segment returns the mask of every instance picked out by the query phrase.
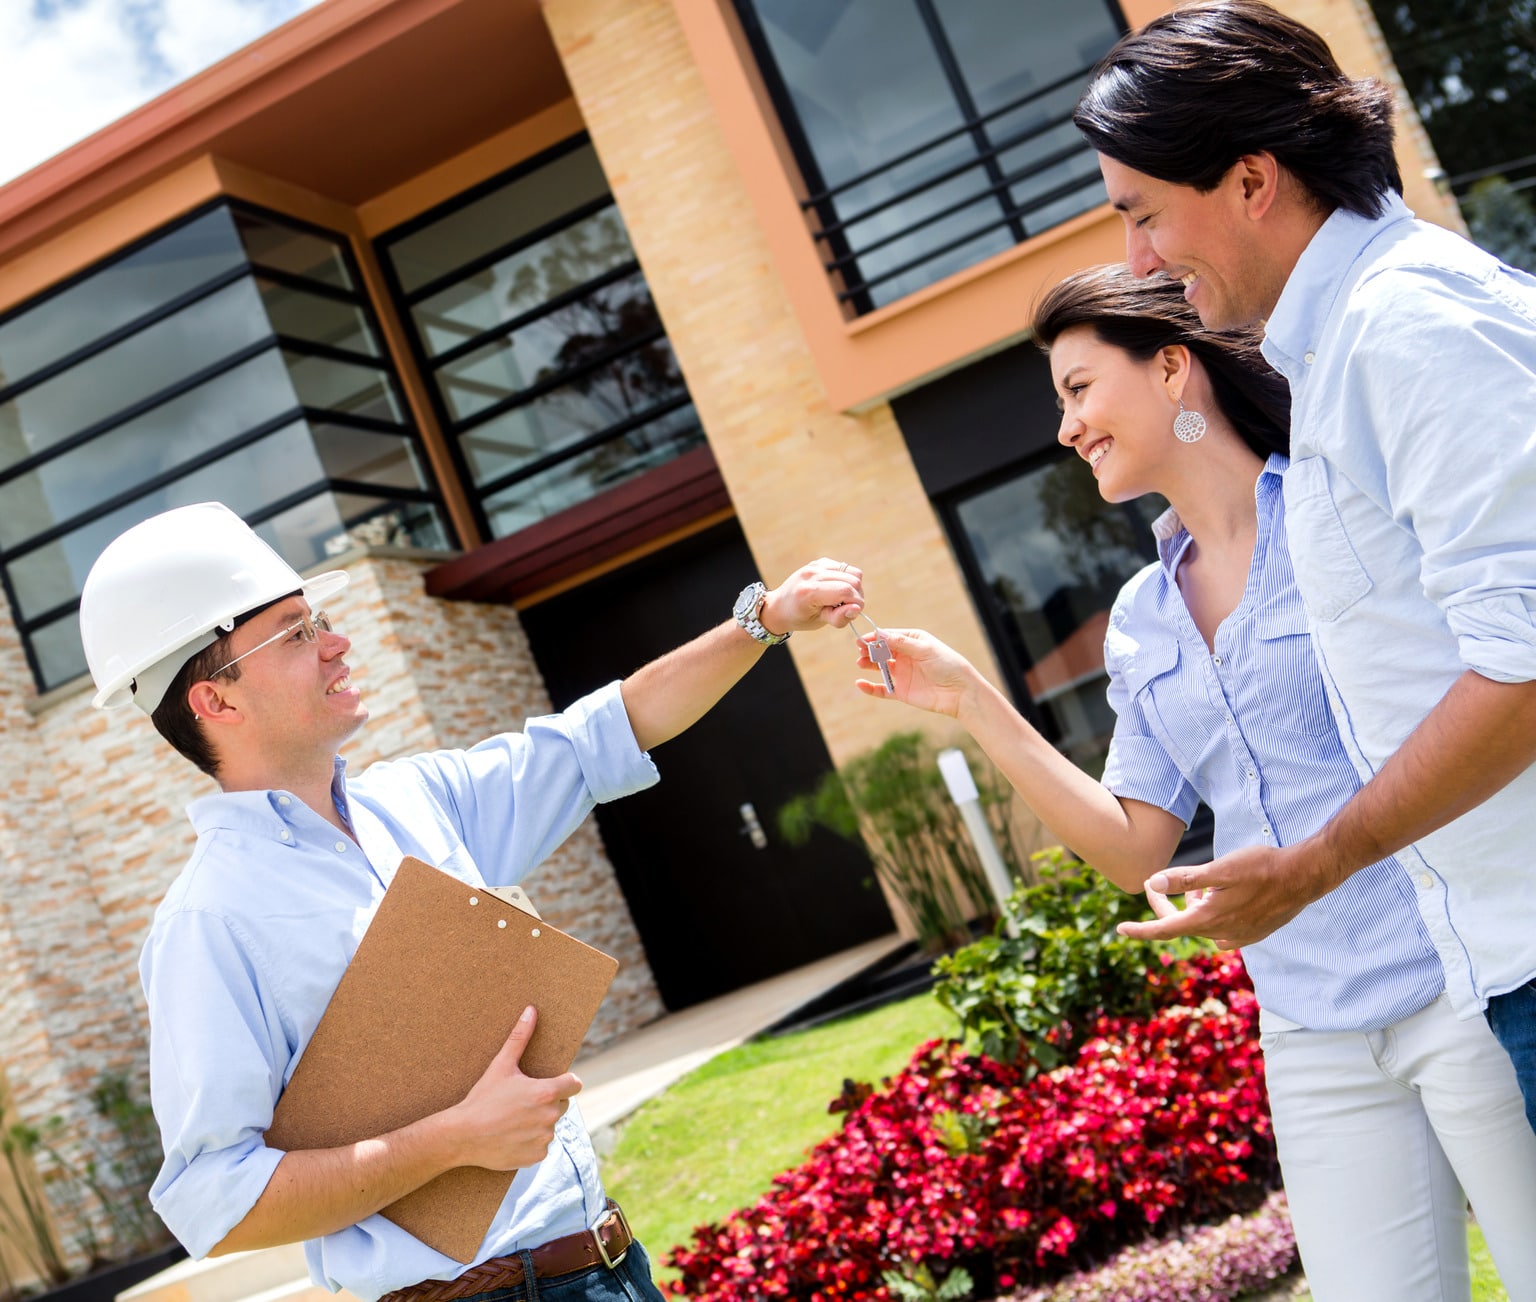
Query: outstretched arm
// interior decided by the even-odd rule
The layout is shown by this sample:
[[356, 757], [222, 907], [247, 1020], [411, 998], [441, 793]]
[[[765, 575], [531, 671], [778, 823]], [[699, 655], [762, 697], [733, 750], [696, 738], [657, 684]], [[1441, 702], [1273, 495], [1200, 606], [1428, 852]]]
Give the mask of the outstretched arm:
[[1146, 882], [1149, 889], [1169, 894], [1205, 890], [1199, 906], [1146, 923], [1122, 924], [1123, 933], [1150, 940], [1182, 935], [1207, 935], [1225, 946], [1238, 946], [1262, 939], [1360, 868], [1385, 857], [1479, 805], [1536, 761], [1536, 683], [1498, 683], [1470, 671], [1464, 673], [1379, 772], [1321, 829], [1305, 840], [1284, 848], [1246, 847], [1208, 864], [1165, 870]]
[[[712, 708], [746, 673], [768, 648], [753, 639], [732, 618], [637, 671], [621, 683], [622, 698], [639, 748], [648, 750], [682, 733]], [[759, 619], [769, 633], [802, 632], [825, 626], [844, 627], [863, 609], [862, 571], [851, 565], [822, 557], [797, 571], [767, 594]]]
[[[1140, 892], [1150, 869], [1166, 866], [1184, 830], [1183, 821], [1164, 809], [1142, 801], [1117, 797], [1060, 753], [964, 657], [924, 631], [884, 629], [893, 657], [890, 663], [896, 698], [916, 707], [956, 718], [1050, 830], [1108, 879], [1129, 892]], [[861, 680], [858, 688], [867, 695], [888, 699], [881, 683]], [[860, 668], [873, 669], [866, 640], [861, 640]]]

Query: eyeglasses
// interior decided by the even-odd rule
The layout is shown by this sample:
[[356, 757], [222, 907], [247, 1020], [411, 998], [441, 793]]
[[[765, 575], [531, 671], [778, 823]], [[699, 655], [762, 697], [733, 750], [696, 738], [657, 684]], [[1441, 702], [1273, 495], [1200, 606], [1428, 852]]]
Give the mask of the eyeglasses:
[[333, 626], [324, 610], [317, 610], [297, 621], [209, 674], [207, 678], [214, 678], [242, 660], [273, 643], [285, 640], [296, 635], [307, 644], [317, 642], [319, 632], [332, 632]]

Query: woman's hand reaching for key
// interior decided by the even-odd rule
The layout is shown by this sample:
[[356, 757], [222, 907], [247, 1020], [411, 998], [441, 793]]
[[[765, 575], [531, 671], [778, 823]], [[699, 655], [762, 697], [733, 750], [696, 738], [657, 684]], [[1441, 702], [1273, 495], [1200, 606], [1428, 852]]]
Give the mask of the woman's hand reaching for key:
[[[980, 674], [964, 656], [922, 630], [882, 629], [892, 654], [888, 664], [894, 687], [894, 698], [917, 708], [958, 718], [966, 705], [974, 702], [985, 683]], [[870, 655], [870, 643], [877, 636], [872, 633], [860, 637], [858, 668], [878, 672], [878, 666]], [[858, 680], [858, 689], [865, 694], [890, 699], [881, 681]]]

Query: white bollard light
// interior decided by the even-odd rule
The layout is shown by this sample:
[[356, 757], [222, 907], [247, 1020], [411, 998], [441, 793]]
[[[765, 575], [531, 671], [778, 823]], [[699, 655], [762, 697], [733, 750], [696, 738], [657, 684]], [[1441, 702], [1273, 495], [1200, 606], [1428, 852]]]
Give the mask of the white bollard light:
[[957, 806], [976, 851], [995, 899], [999, 916], [1005, 919], [1008, 935], [1017, 937], [1018, 932], [1004, 907], [1013, 885], [1010, 875], [999, 851], [980, 803], [979, 793], [968, 765], [964, 752], [956, 747], [938, 753], [938, 764], [950, 796]]

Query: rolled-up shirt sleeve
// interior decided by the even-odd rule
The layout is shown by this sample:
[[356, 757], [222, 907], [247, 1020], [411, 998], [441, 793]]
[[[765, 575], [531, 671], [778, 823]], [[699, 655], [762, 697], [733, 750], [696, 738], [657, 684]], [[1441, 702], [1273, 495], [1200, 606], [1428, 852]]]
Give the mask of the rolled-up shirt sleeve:
[[1142, 707], [1127, 684], [1124, 668], [1122, 612], [1117, 610], [1105, 648], [1105, 666], [1109, 679], [1108, 700], [1117, 717], [1101, 782], [1111, 792], [1121, 798], [1133, 799], [1160, 807], [1189, 825], [1199, 804], [1199, 796], [1156, 735]]
[[164, 1163], [150, 1191], [151, 1203], [161, 1219], [194, 1258], [204, 1257], [247, 1215], [266, 1187], [284, 1154], [264, 1144], [289, 1052], [279, 1014], [262, 995], [249, 946], [234, 935], [224, 918], [190, 908], [158, 920], [141, 960], [141, 973], [151, 1010], [150, 1059], [153, 1104], [164, 1148]]
[[579, 699], [562, 713], [529, 719], [522, 731], [498, 734], [465, 751], [440, 751], [393, 762], [412, 766], [434, 792], [441, 808], [453, 811], [461, 838], [470, 847], [488, 885], [513, 884], [547, 858], [572, 833], [596, 804], [618, 799], [653, 786], [660, 778], [651, 757], [638, 748], [617, 681]]
[[[1536, 372], [1536, 322], [1531, 306], [1493, 279], [1480, 284], [1472, 277], [1436, 268], [1413, 268], [1406, 274], [1383, 275], [1362, 283], [1351, 307], [1360, 357], [1347, 374], [1363, 398], [1380, 446], [1385, 495], [1394, 521], [1412, 532], [1422, 552], [1420, 579], [1425, 595], [1442, 609], [1464, 666], [1498, 682], [1536, 681]], [[1434, 366], [1404, 366], [1404, 357], [1435, 356]]]

